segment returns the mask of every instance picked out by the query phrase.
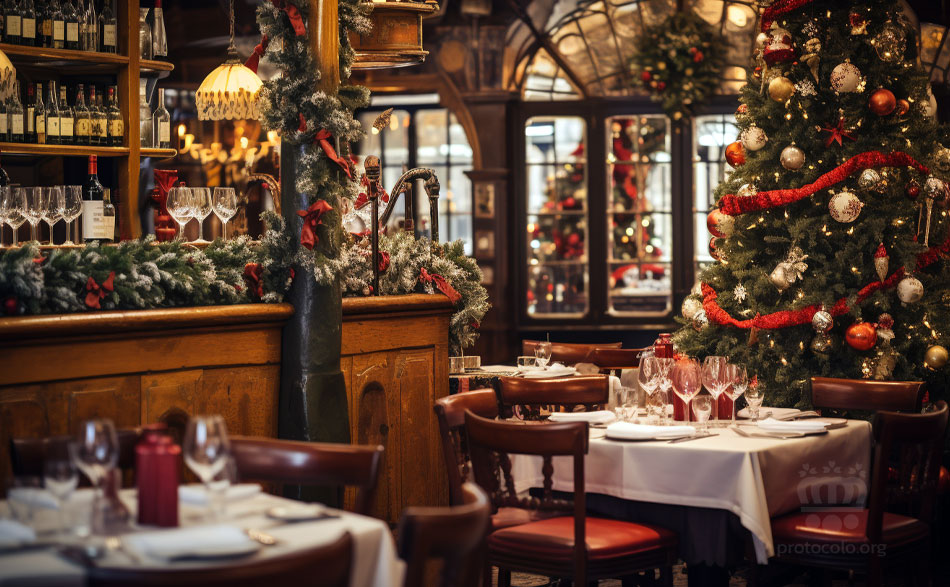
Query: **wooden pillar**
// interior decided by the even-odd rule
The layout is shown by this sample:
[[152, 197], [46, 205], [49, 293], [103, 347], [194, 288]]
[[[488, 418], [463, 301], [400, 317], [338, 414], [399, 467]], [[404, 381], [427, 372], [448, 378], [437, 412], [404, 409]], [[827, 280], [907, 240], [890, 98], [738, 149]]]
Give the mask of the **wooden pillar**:
[[330, 95], [336, 95], [340, 82], [339, 51], [340, 44], [339, 39], [338, 0], [310, 0], [310, 10], [308, 20], [310, 47], [321, 73], [321, 79], [318, 85], [319, 89]]

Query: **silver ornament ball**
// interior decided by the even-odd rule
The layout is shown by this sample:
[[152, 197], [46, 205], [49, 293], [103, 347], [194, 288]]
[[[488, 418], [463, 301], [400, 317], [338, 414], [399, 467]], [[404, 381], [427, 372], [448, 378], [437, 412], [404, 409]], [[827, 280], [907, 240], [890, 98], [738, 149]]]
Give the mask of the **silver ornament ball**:
[[697, 313], [703, 309], [703, 306], [701, 301], [693, 297], [688, 297], [684, 299], [681, 309], [682, 316], [687, 320], [692, 320]]
[[947, 189], [945, 182], [935, 177], [932, 176], [927, 178], [923, 190], [924, 195], [929, 199], [935, 200], [939, 200], [943, 198]]
[[801, 149], [791, 144], [783, 149], [780, 155], [780, 163], [785, 169], [792, 170], [798, 170], [804, 165], [805, 159], [805, 154]]
[[756, 185], [746, 183], [748, 184], [744, 184], [738, 189], [737, 194], [740, 197], [754, 197], [758, 192]]
[[865, 169], [860, 173], [858, 180], [858, 187], [864, 190], [877, 192], [882, 191], [885, 187], [883, 183], [882, 177], [878, 171], [874, 169]]
[[770, 275], [770, 279], [780, 292], [786, 290], [791, 284], [783, 264], [779, 264]]
[[694, 314], [691, 320], [693, 328], [697, 331], [699, 331], [703, 328], [708, 325], [708, 318], [706, 314], [705, 310], [701, 310]]
[[833, 319], [830, 313], [823, 310], [819, 310], [813, 315], [812, 322], [813, 329], [820, 334], [830, 331], [833, 326]]

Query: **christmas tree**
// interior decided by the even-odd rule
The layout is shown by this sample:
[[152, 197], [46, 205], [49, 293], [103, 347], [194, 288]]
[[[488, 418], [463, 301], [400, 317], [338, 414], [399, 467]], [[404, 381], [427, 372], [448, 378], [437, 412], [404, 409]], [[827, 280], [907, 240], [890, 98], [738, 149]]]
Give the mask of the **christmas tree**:
[[726, 152], [734, 173], [716, 189], [717, 205], [707, 220], [721, 259], [700, 276], [700, 283], [683, 304], [684, 325], [673, 339], [680, 353], [691, 356], [722, 355], [744, 365], [765, 389], [767, 405], [804, 407], [810, 403], [810, 376], [929, 381], [931, 399], [944, 394], [949, 373], [946, 348], [950, 342], [950, 280], [946, 182], [950, 164], [950, 151], [939, 142], [947, 137], [936, 121], [936, 105], [925, 73], [919, 63], [916, 33], [895, 1], [870, 0], [857, 4], [827, 1], [776, 2], [764, 10], [750, 80], [742, 92], [736, 118], [741, 134]]

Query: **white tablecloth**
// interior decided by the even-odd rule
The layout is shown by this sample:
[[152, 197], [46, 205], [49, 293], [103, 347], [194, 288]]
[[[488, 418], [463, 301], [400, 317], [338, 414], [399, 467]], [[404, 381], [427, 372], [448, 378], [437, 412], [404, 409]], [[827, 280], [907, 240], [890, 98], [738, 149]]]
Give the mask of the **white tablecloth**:
[[[820, 435], [789, 439], [741, 437], [729, 429], [716, 429], [718, 436], [671, 444], [665, 441], [626, 442], [592, 438], [585, 464], [586, 491], [630, 500], [726, 510], [736, 515], [753, 536], [758, 562], [764, 564], [774, 553], [769, 517], [808, 507], [818, 507], [836, 504], [863, 506], [867, 493], [867, 477], [870, 461], [871, 427], [866, 421], [849, 421], [848, 426]], [[518, 490], [542, 486], [541, 457], [512, 455], [513, 476]], [[555, 457], [554, 490], [573, 491], [570, 457]]]
[[[393, 536], [387, 524], [377, 519], [346, 512], [339, 512], [339, 517], [335, 518], [281, 525], [280, 521], [267, 518], [264, 512], [273, 506], [297, 503], [267, 494], [260, 494], [254, 497], [229, 503], [225, 522], [245, 529], [256, 529], [271, 535], [279, 541], [275, 546], [262, 546], [253, 556], [238, 560], [245, 561], [257, 558], [281, 556], [301, 549], [332, 543], [347, 531], [354, 539], [354, 552], [351, 577], [351, 587], [401, 587], [406, 566], [397, 556]], [[0, 554], [0, 586], [54, 586], [84, 585], [84, 569], [50, 551], [33, 550], [18, 554]], [[137, 563], [121, 552], [113, 552], [96, 561], [100, 567], [125, 566], [168, 568], [174, 566], [227, 565], [228, 561], [185, 561], [170, 563], [148, 560]], [[180, 504], [179, 516], [182, 527], [204, 523], [207, 509]], [[49, 526], [56, 517], [56, 511], [40, 511], [37, 515], [37, 527]], [[123, 491], [121, 497], [133, 513], [135, 501], [134, 491]]]

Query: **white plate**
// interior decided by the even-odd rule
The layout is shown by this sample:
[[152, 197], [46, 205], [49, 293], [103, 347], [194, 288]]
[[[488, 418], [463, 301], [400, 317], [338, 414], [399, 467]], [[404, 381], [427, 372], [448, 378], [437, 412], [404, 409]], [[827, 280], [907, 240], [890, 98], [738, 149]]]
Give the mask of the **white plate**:
[[299, 505], [271, 507], [266, 513], [268, 517], [288, 522], [295, 522], [304, 521], [322, 518], [327, 515], [327, 507], [321, 504], [301, 504]]
[[[211, 545], [198, 548], [187, 553], [178, 554], [162, 560], [203, 559], [232, 558], [246, 556], [255, 553], [260, 549], [261, 544], [248, 538], [246, 543], [241, 543], [222, 545]], [[151, 555], [157, 558], [163, 558], [158, 555]]]

